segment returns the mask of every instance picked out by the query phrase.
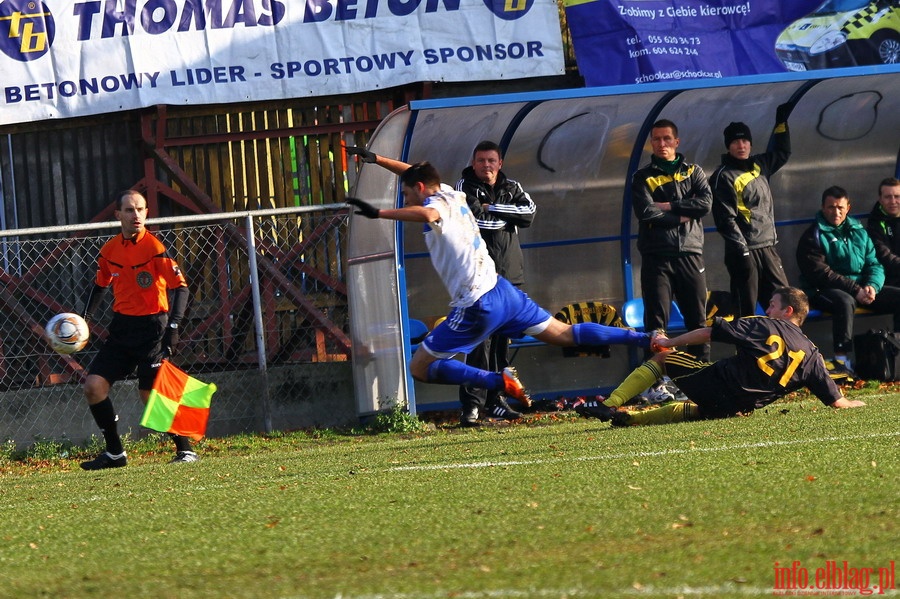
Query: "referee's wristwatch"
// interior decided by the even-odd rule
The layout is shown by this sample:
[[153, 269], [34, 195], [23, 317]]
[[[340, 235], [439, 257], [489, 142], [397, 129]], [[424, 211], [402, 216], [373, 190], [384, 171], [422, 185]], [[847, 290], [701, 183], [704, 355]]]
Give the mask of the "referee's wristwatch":
[[167, 325], [169, 328], [177, 330], [179, 326], [177, 323], [171, 323]]

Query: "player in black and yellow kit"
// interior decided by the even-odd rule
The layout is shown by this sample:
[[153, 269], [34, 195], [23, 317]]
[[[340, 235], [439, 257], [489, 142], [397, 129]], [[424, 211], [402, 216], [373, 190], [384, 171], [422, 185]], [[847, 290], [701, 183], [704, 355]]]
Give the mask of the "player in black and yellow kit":
[[[85, 318], [89, 319], [96, 310], [106, 289], [112, 286], [114, 296], [112, 321], [109, 327], [109, 335], [90, 367], [83, 389], [91, 412], [105, 439], [106, 450], [94, 459], [80, 464], [85, 471], [126, 466], [127, 459], [117, 428], [118, 417], [108, 394], [113, 384], [137, 370], [139, 395], [142, 401], [147, 402], [157, 372], [163, 359], [174, 354], [179, 338], [178, 327], [185, 313], [189, 297], [187, 283], [176, 262], [168, 256], [165, 246], [144, 227], [148, 209], [146, 199], [136, 191], [126, 190], [117, 197], [115, 216], [120, 221], [122, 231], [101, 248], [95, 282], [85, 304]], [[173, 435], [177, 453], [172, 462], [196, 462], [199, 458], [193, 450], [188, 437]], [[168, 296], [170, 289], [173, 293], [173, 300], [170, 308]]]
[[[806, 387], [826, 405], [835, 408], [864, 407], [864, 402], [845, 398], [826, 370], [824, 360], [818, 349], [800, 329], [809, 309], [808, 299], [800, 289], [781, 286], [773, 292], [765, 317], [742, 317], [731, 322], [716, 317], [712, 326], [694, 330], [673, 338], [655, 341], [656, 349], [662, 350], [631, 373], [606, 401], [592, 401], [576, 408], [579, 414], [622, 425], [663, 423], [732, 416], [763, 407], [793, 391]], [[657, 382], [664, 375], [668, 375], [690, 401], [674, 401], [646, 410], [617, 410], [629, 399]], [[736, 354], [713, 363], [704, 362], [687, 353], [666, 349], [710, 341], [729, 343], [736, 347]]]

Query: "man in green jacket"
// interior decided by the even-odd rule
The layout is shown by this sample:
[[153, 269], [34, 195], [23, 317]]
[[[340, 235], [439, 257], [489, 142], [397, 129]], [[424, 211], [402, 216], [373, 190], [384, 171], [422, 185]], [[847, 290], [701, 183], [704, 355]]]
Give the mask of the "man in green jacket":
[[812, 306], [832, 315], [834, 360], [852, 373], [852, 368], [847, 354], [852, 350], [854, 312], [858, 305], [876, 313], [892, 313], [894, 317], [894, 330], [900, 330], [900, 288], [884, 285], [884, 270], [877, 258], [874, 245], [862, 223], [849, 215], [850, 203], [846, 189], [833, 185], [823, 192], [821, 210], [816, 216], [816, 221], [801, 235], [797, 250], [797, 259], [801, 275], [801, 285], [808, 295]]

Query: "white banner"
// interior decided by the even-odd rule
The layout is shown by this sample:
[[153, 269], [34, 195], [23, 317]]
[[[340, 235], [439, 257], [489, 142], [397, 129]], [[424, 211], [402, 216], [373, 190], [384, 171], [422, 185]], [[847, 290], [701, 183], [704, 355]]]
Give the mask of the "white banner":
[[228, 103], [352, 93], [422, 81], [460, 81], [510, 79], [563, 74], [564, 62], [557, 5], [554, 0], [51, 0], [0, 0], [0, 124], [98, 114], [162, 104]]

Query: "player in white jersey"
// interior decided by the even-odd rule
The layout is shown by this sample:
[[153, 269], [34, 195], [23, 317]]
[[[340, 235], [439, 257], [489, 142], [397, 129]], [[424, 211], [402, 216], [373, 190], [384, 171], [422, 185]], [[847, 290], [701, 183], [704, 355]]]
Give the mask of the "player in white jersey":
[[492, 334], [499, 333], [509, 337], [530, 335], [548, 344], [562, 346], [621, 344], [650, 348], [651, 335], [620, 328], [591, 323], [567, 324], [554, 318], [519, 289], [497, 274], [463, 193], [441, 184], [437, 170], [426, 161], [412, 165], [351, 146], [346, 151], [399, 175], [405, 203], [404, 208], [380, 210], [360, 199], [348, 198], [347, 203], [357, 207], [357, 214], [367, 217], [426, 223], [425, 238], [433, 264], [450, 294], [452, 310], [446, 319], [429, 333], [411, 360], [410, 369], [414, 378], [427, 383], [474, 386], [499, 391], [529, 406], [530, 400], [514, 369], [508, 366], [501, 372], [484, 371], [452, 359], [457, 353], [467, 353]]
[[424, 206], [436, 210], [439, 216], [437, 220], [430, 222], [425, 233], [425, 241], [430, 253], [433, 264], [451, 295], [450, 307], [467, 307], [496, 285], [498, 275], [466, 201], [465, 193], [454, 190], [447, 185], [441, 184], [438, 192], [425, 199]]

